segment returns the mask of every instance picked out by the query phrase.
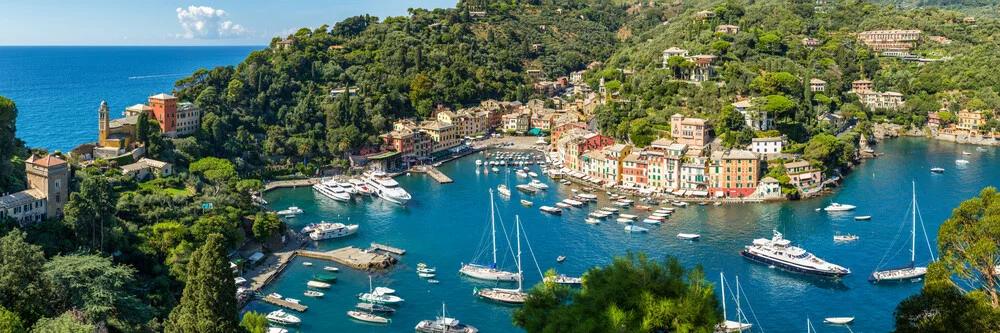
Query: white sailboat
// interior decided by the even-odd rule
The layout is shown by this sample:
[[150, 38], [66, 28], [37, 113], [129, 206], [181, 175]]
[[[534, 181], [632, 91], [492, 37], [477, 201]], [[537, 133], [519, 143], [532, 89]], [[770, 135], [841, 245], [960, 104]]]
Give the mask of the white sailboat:
[[476, 293], [479, 297], [507, 304], [524, 304], [526, 293], [523, 292], [523, 271], [521, 263], [521, 233], [522, 227], [518, 217], [516, 217], [515, 229], [517, 246], [517, 266], [518, 270], [517, 277], [518, 289], [492, 288], [477, 289]]
[[[876, 269], [868, 279], [869, 282], [876, 283], [884, 281], [896, 281], [915, 280], [924, 276], [927, 272], [927, 268], [915, 266], [916, 221], [918, 213], [918, 208], [916, 198], [915, 183], [912, 184], [913, 190], [912, 201], [911, 206], [912, 210], [911, 215], [911, 259], [908, 265], [902, 267], [883, 270]], [[922, 218], [921, 223], [926, 239], [926, 228], [923, 227]], [[931, 249], [931, 259], [934, 260], [933, 253]], [[930, 245], [928, 241], [928, 247], [930, 250]], [[885, 260], [883, 256], [883, 265]], [[893, 251], [889, 248], [889, 252]], [[879, 267], [883, 266], [880, 263]]]
[[392, 304], [399, 303], [405, 300], [397, 296], [385, 293], [381, 293], [373, 288], [372, 279], [369, 275], [370, 288], [368, 293], [363, 293], [358, 295], [358, 299], [365, 302], [376, 304]]
[[512, 282], [518, 280], [519, 274], [514, 273], [501, 270], [497, 267], [496, 232], [495, 211], [495, 207], [492, 190], [490, 190], [491, 218], [490, 216], [491, 226], [491, 230], [493, 258], [492, 263], [487, 265], [478, 264], [474, 263], [464, 264], [459, 273], [470, 277], [483, 280]]
[[737, 321], [727, 320], [726, 295], [724, 273], [720, 272], [720, 281], [723, 303], [722, 301], [724, 321], [717, 326], [717, 332], [742, 332], [745, 330], [749, 330], [753, 325], [749, 323], [744, 323], [743, 320], [744, 316], [741, 309], [739, 282], [737, 276], [736, 281], [737, 286], [736, 288], [735, 299], [737, 307]]

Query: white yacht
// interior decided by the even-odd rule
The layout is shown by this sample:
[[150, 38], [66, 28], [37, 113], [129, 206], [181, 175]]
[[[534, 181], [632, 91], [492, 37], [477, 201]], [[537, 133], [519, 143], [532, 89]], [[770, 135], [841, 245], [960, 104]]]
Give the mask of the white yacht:
[[293, 217], [296, 215], [304, 213], [304, 211], [298, 207], [292, 206], [287, 209], [278, 211], [277, 214], [281, 216], [289, 217]]
[[318, 192], [327, 197], [333, 199], [337, 201], [346, 202], [350, 200], [351, 198], [350, 194], [343, 189], [339, 184], [333, 181], [325, 181], [327, 182], [320, 183], [313, 185], [313, 189]]
[[530, 182], [526, 185], [542, 190], [547, 189], [550, 187], [548, 185], [536, 179], [535, 179]]
[[[502, 270], [497, 267], [497, 262], [495, 218], [495, 206], [493, 200], [492, 189], [490, 195], [491, 214], [490, 221], [490, 226], [492, 241], [491, 241], [493, 257], [492, 258], [492, 263], [486, 264], [480, 264], [474, 263], [464, 264], [459, 271], [460, 274], [478, 279], [492, 281], [501, 281], [510, 282], [517, 281], [520, 274]], [[486, 252], [481, 250], [479, 253]]]
[[377, 289], [373, 288], [372, 279], [369, 275], [370, 288], [368, 293], [357, 294], [360, 301], [375, 304], [396, 304], [404, 301], [403, 299], [390, 293], [386, 293], [386, 291], [390, 291], [394, 292], [396, 291], [388, 288]]
[[772, 239], [759, 238], [754, 240], [753, 244], [740, 251], [741, 255], [749, 259], [797, 273], [827, 277], [841, 277], [850, 273], [849, 269], [825, 261], [799, 247], [791, 246], [791, 242], [783, 237], [781, 233], [774, 230]]
[[970, 163], [968, 162], [970, 161], [963, 159], [957, 159], [956, 162], [956, 164], [962, 165]]
[[353, 184], [347, 181], [336, 181], [336, 184], [342, 188], [345, 192], [351, 195], [357, 194], [357, 192]]
[[[520, 244], [522, 225], [516, 216], [515, 231], [515, 238], [517, 245], [517, 265], [518, 271], [517, 275], [518, 289], [494, 288], [483, 288], [476, 291], [479, 297], [507, 304], [523, 304], [527, 295], [523, 290], [523, 272], [521, 262], [521, 242]], [[533, 252], [531, 257], [534, 258]]]
[[284, 325], [298, 325], [301, 321], [299, 318], [291, 314], [287, 313], [282, 310], [277, 310], [269, 313], [266, 317], [267, 320], [274, 323]]
[[825, 211], [848, 211], [853, 210], [857, 207], [853, 205], [834, 203], [833, 203], [829, 206], [824, 208]]
[[330, 239], [348, 236], [353, 234], [357, 231], [359, 226], [356, 224], [346, 225], [342, 223], [330, 223], [322, 222], [312, 227], [312, 231], [309, 233], [309, 237], [314, 241]]
[[380, 171], [366, 173], [366, 182], [374, 188], [376, 194], [380, 197], [386, 200], [403, 205], [404, 205], [413, 197], [403, 189], [399, 187], [398, 183], [385, 173]]
[[505, 185], [504, 184], [500, 184], [498, 187], [498, 193], [502, 196], [506, 197], [510, 197], [511, 196], [511, 192], [509, 188]]
[[375, 191], [372, 187], [367, 185], [362, 179], [353, 178], [348, 181], [354, 189], [358, 195], [363, 195], [370, 196], [375, 195]]
[[461, 324], [458, 319], [446, 317], [445, 305], [442, 303], [442, 314], [434, 320], [423, 320], [416, 325], [415, 330], [422, 333], [477, 333], [478, 329], [472, 326]]

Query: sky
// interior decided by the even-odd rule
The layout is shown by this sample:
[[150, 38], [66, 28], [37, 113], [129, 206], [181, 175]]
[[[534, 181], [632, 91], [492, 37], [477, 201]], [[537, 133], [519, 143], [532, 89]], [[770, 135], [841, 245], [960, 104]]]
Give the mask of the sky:
[[188, 45], [197, 46], [220, 45], [265, 45], [275, 36], [286, 36], [302, 27], [313, 28], [326, 24], [331, 25], [350, 16], [369, 14], [380, 18], [407, 15], [407, 8], [453, 8], [458, 0], [251, 0], [247, 1], [229, 0], [201, 1], [143, 0], [124, 1], [120, 0], [0, 0], [0, 45]]

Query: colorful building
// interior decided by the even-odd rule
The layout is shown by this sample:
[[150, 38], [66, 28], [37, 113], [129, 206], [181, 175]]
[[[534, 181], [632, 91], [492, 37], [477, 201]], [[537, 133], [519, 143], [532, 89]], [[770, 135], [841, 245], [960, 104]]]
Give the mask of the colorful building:
[[732, 149], [732, 150], [714, 152], [709, 166], [712, 194], [717, 197], [747, 197], [754, 193], [762, 173], [759, 154], [745, 150]]
[[61, 217], [66, 203], [69, 199], [69, 166], [64, 159], [50, 155], [42, 158], [33, 155], [25, 162], [26, 180], [27, 190], [14, 193], [0, 197], [0, 219], [12, 218], [23, 226], [42, 221], [43, 219]]
[[794, 186], [800, 188], [804, 188], [813, 186], [822, 182], [822, 174], [820, 170], [814, 167], [807, 161], [802, 160], [802, 161], [789, 162], [784, 164], [786, 174], [790, 179], [789, 183]]
[[958, 121], [956, 125], [956, 129], [965, 133], [971, 136], [978, 136], [981, 134], [980, 127], [985, 124], [985, 120], [983, 116], [983, 111], [973, 111], [963, 110], [958, 112]]
[[709, 133], [709, 127], [706, 120], [695, 118], [686, 118], [683, 114], [677, 113], [671, 117], [671, 135], [676, 142], [683, 144], [695, 146], [704, 146], [711, 141]]
[[99, 146], [120, 149], [129, 149], [134, 146], [137, 140], [137, 127], [138, 115], [131, 115], [110, 121], [110, 109], [106, 101], [102, 101], [99, 108], [99, 125], [98, 142]]

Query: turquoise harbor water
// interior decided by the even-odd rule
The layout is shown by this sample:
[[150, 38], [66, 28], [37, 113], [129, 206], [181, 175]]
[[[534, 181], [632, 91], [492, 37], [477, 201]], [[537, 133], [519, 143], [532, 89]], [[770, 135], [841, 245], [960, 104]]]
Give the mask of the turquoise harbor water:
[[[498, 213], [509, 230], [519, 214], [542, 272], [551, 268], [577, 277], [590, 267], [607, 263], [613, 255], [634, 251], [677, 256], [686, 266], [703, 265], [710, 280], [716, 283], [721, 270], [731, 283], [737, 275], [752, 309], [743, 306], [756, 332], [801, 332], [808, 316], [821, 332], [848, 332], [845, 328], [818, 324], [824, 317], [856, 316], [853, 332], [885, 332], [892, 329], [892, 314], [899, 301], [919, 291], [921, 283], [871, 285], [866, 279], [886, 253], [904, 221], [903, 233], [909, 233], [906, 214], [910, 201], [910, 180], [916, 181], [921, 212], [933, 242], [939, 225], [959, 202], [974, 195], [985, 186], [1000, 184], [998, 153], [996, 149], [979, 153], [971, 146], [920, 139], [887, 140], [876, 149], [886, 156], [864, 162], [833, 195], [815, 200], [770, 204], [681, 207], [663, 226], [651, 226], [648, 234], [628, 234], [613, 220], [590, 226], [582, 222], [588, 212], [608, 204], [602, 193], [600, 203], [569, 211], [560, 217], [541, 214], [537, 208], [571, 196], [570, 188], [542, 178], [552, 188], [532, 197], [515, 191], [511, 199], [497, 199]], [[273, 208], [302, 207], [307, 213], [289, 222], [296, 229], [309, 222], [336, 221], [361, 224], [359, 233], [349, 238], [320, 242], [320, 250], [353, 245], [366, 248], [371, 241], [407, 249], [397, 268], [373, 274], [375, 284], [394, 288], [405, 301], [398, 309], [390, 326], [373, 326], [353, 321], [344, 314], [356, 304], [355, 294], [368, 290], [368, 272], [342, 268], [339, 279], [321, 300], [302, 297], [307, 280], [329, 263], [310, 259], [316, 266], [306, 268], [298, 258], [277, 281], [264, 291], [297, 298], [310, 307], [299, 330], [305, 332], [410, 332], [419, 320], [434, 318], [445, 301], [450, 315], [487, 332], [517, 332], [508, 315], [512, 308], [477, 299], [472, 294], [474, 288], [494, 285], [458, 276], [460, 265], [475, 258], [489, 220], [489, 197], [486, 190], [508, 180], [511, 186], [527, 182], [512, 175], [475, 173], [475, 160], [483, 157], [477, 154], [444, 165], [439, 169], [456, 181], [442, 186], [423, 174], [396, 178], [415, 198], [405, 207], [370, 199], [348, 204], [325, 199], [308, 188], [282, 189], [265, 195]], [[737, 252], [755, 238], [770, 237], [772, 228], [783, 232], [788, 240], [827, 260], [852, 269], [853, 274], [836, 281], [788, 273], [741, 258]], [[416, 276], [415, 267], [421, 262], [437, 267], [440, 284], [432, 285]], [[858, 205], [854, 213], [831, 214], [814, 210], [833, 202]], [[890, 265], [904, 265], [908, 259], [908, 244], [897, 244]], [[533, 285], [541, 280], [525, 249], [526, 285]], [[860, 241], [836, 245], [831, 237], [837, 233], [858, 234]], [[918, 231], [917, 262], [927, 262], [928, 250]], [[675, 237], [678, 232], [701, 233], [702, 241], [682, 241]], [[963, 151], [973, 152], [967, 167], [955, 166]], [[500, 253], [502, 265], [513, 268], [513, 255]], [[936, 165], [948, 169], [942, 174], [933, 174], [928, 170]], [[872, 221], [854, 221], [854, 215], [872, 215]], [[524, 207], [519, 204], [521, 197], [534, 202], [534, 207]], [[274, 310], [270, 305], [257, 304], [252, 307], [260, 311]], [[564, 254], [568, 259], [560, 265], [554, 258]], [[729, 319], [736, 315], [730, 300]], [[506, 251], [506, 241], [501, 238], [501, 251]]]
[[56, 46], [0, 46], [0, 94], [16, 102], [19, 110], [17, 135], [31, 147], [68, 151], [80, 144], [97, 141], [97, 110], [102, 100], [107, 100], [112, 111], [112, 118], [119, 118], [126, 107], [139, 103], [146, 103], [148, 95], [171, 91], [175, 82], [199, 69], [239, 64], [252, 50], [264, 48], [259, 46], [194, 47], [82, 46], [65, 47]]

